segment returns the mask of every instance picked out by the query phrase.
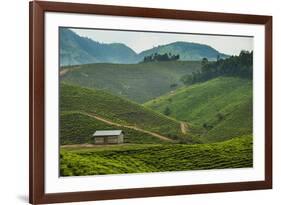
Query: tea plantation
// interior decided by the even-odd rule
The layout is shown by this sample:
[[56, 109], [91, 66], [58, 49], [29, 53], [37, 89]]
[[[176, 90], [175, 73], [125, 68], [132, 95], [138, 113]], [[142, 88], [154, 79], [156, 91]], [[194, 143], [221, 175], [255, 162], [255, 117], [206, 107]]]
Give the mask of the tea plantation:
[[70, 71], [61, 77], [61, 81], [85, 87], [105, 90], [111, 93], [134, 101], [139, 103], [143, 103], [154, 98], [162, 95], [183, 85], [183, 84], [180, 80], [183, 75], [189, 74], [200, 69], [201, 65], [201, 61], [173, 61], [169, 62], [157, 62], [133, 64], [119, 64], [101, 63], [66, 67], [61, 68]]
[[[87, 124], [91, 124], [92, 121], [87, 123], [86, 119], [76, 122], [66, 119], [70, 116], [62, 116], [66, 112], [74, 112], [85, 113], [89, 115], [95, 115], [118, 124], [134, 126], [163, 135], [171, 139], [184, 141], [192, 143], [192, 139], [187, 136], [187, 134], [183, 134], [180, 128], [180, 122], [174, 119], [168, 117], [160, 113], [155, 112], [150, 109], [138, 104], [114, 95], [108, 93], [102, 90], [92, 89], [61, 83], [60, 90], [61, 93], [60, 98], [60, 110], [62, 129], [66, 130], [70, 129], [73, 130], [80, 126], [80, 131], [72, 132], [71, 137], [72, 139], [81, 137], [85, 135], [85, 132], [89, 133], [87, 127], [83, 127], [80, 123]], [[66, 131], [62, 131], [63, 144], [70, 141], [64, 140]], [[95, 127], [93, 126], [92, 132], [96, 130], [102, 128], [102, 126]]]
[[252, 134], [252, 117], [253, 113], [252, 108], [252, 82], [253, 81], [236, 77], [220, 77], [201, 83], [197, 83], [193, 85], [181, 88], [173, 92], [155, 99], [144, 104], [147, 107], [164, 114], [168, 107], [169, 110], [169, 116], [182, 121], [187, 121], [191, 125], [193, 132], [198, 134], [203, 142], [214, 142], [226, 140], [238, 136]]
[[187, 144], [160, 145], [156, 144], [148, 145], [115, 145], [91, 148], [61, 148], [60, 157], [60, 172], [61, 176], [74, 176], [95, 175], [114, 174], [131, 173], [154, 172], [179, 171], [190, 170], [218, 169], [233, 168], [244, 168], [253, 166], [252, 153], [252, 136], [242, 136], [226, 141], [217, 143], [209, 144], [185, 145]]
[[108, 124], [107, 124], [87, 115], [84, 113], [69, 111], [71, 112], [63, 112], [60, 116], [60, 145], [75, 144], [94, 144], [93, 140], [92, 135], [94, 131], [99, 130], [115, 130], [122, 129], [125, 134], [124, 139], [125, 143], [137, 143], [141, 144], [146, 143], [146, 144], [155, 143], [168, 143], [168, 142], [155, 137], [148, 134], [131, 129], [123, 127], [122, 128]]

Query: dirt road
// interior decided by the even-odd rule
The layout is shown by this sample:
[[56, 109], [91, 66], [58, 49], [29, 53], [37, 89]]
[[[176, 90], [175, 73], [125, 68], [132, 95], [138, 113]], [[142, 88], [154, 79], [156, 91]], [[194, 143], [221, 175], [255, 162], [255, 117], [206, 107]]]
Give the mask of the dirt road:
[[103, 118], [94, 114], [82, 113], [90, 117], [92, 117], [98, 120], [106, 123], [112, 125], [120, 127], [123, 127], [136, 130], [137, 131], [143, 132], [144, 133], [149, 134], [162, 140], [173, 142], [174, 140], [171, 139], [165, 136], [161, 135], [160, 134], [145, 130], [141, 128], [135, 126], [127, 125], [122, 125], [118, 123], [110, 121], [110, 120]]
[[188, 126], [186, 122], [180, 122], [181, 132], [184, 134], [186, 134], [188, 130]]
[[61, 77], [68, 73], [68, 72], [81, 68], [80, 66], [76, 66], [78, 67], [66, 68], [65, 68], [59, 71], [59, 76]]

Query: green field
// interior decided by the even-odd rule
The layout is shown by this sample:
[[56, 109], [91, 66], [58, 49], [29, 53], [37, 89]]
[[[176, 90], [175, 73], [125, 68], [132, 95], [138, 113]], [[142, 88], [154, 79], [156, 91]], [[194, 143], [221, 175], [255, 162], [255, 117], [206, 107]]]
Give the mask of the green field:
[[186, 121], [191, 125], [191, 129], [198, 134], [203, 142], [213, 142], [226, 140], [234, 137], [248, 134], [252, 134], [252, 81], [250, 80], [232, 77], [220, 77], [215, 79], [181, 88], [168, 94], [155, 99], [144, 104], [147, 107], [163, 114], [168, 107], [169, 111], [169, 116], [182, 121]]
[[180, 79], [183, 75], [189, 74], [201, 68], [201, 61], [172, 61], [170, 62], [157, 62], [133, 64], [112, 64], [106, 63], [82, 65], [78, 66], [65, 67], [62, 69], [69, 70], [65, 74], [61, 76], [62, 81], [81, 86], [98, 89], [103, 89], [112, 93], [129, 99], [139, 103], [143, 103], [154, 98], [162, 95], [183, 85]]
[[[220, 47], [220, 51], [228, 51], [229, 55], [220, 52], [214, 47], [217, 43], [210, 45], [195, 42], [175, 40], [179, 34], [157, 33], [146, 32], [144, 36], [151, 39], [140, 45], [133, 41], [139, 38], [134, 32], [93, 29], [88, 29], [84, 36], [80, 29], [62, 27], [59, 31], [59, 120], [60, 176], [76, 176], [175, 171], [238, 168], [248, 168], [253, 167], [253, 52], [249, 45], [253, 38], [245, 39], [250, 42], [242, 45], [233, 45], [239, 53], [229, 48]], [[99, 37], [100, 33], [107, 39], [106, 32], [114, 41], [103, 42]], [[227, 37], [223, 37], [222, 44], [226, 43]], [[125, 32], [126, 40], [120, 37]], [[216, 36], [217, 42], [222, 37]], [[87, 37], [91, 31], [93, 35]], [[233, 40], [232, 36], [229, 41]]]
[[[61, 176], [70, 176], [104, 174], [112, 174], [173, 171], [232, 168], [252, 167], [252, 112], [251, 108], [252, 102], [252, 85], [251, 81], [239, 78], [221, 77], [215, 79], [185, 87], [180, 88], [168, 94], [142, 105], [98, 89], [91, 89], [65, 83], [60, 84], [60, 144], [64, 145], [60, 151], [61, 160], [60, 165]], [[93, 144], [92, 133], [97, 130], [111, 130], [122, 129], [125, 133], [125, 143], [121, 145], [110, 145], [89, 147], [85, 146], [80, 147], [79, 144]], [[163, 140], [149, 134], [125, 126], [133, 126], [159, 134], [175, 141], [172, 142]], [[188, 122], [188, 133], [182, 134], [180, 127], [180, 122]], [[167, 106], [169, 106], [170, 112], [169, 116], [164, 115]], [[106, 119], [110, 123], [99, 120], [99, 118]], [[67, 147], [67, 145], [74, 145], [74, 147]]]
[[[187, 134], [183, 134], [180, 128], [180, 122], [174, 119], [168, 117], [160, 113], [155, 112], [150, 109], [138, 104], [114, 95], [108, 93], [101, 90], [84, 88], [77, 86], [61, 83], [60, 90], [60, 110], [62, 129], [66, 126], [66, 130], [72, 126], [76, 127], [80, 127], [80, 122], [81, 121], [72, 121], [63, 116], [65, 112], [77, 112], [100, 117], [114, 123], [126, 126], [133, 126], [163, 135], [168, 138], [187, 143], [193, 143], [193, 141]], [[66, 138], [65, 132], [62, 132], [62, 139], [80, 137], [85, 136], [85, 130], [89, 128], [81, 126], [82, 127], [72, 134], [69, 131]], [[69, 143], [72, 141], [62, 140], [63, 144]], [[87, 125], [85, 118], [81, 123]], [[98, 126], [100, 130], [103, 126]], [[94, 122], [88, 122], [89, 125]], [[93, 132], [97, 129], [94, 129], [90, 132]], [[138, 137], [134, 136], [132, 137], [136, 138]], [[83, 143], [81, 140], [80, 143]], [[92, 128], [94, 128], [93, 124]]]
[[[141, 105], [134, 102], [112, 94], [102, 90], [85, 88], [63, 82], [60, 86], [60, 144], [63, 145], [60, 150], [60, 175], [65, 176], [72, 176], [153, 172], [213, 169], [252, 167], [253, 163], [252, 144], [252, 81], [243, 79], [231, 77], [220, 77], [206, 82], [180, 88], [167, 94]], [[93, 144], [92, 133], [97, 130], [114, 130], [121, 129], [125, 132], [125, 143], [120, 145], [109, 145], [88, 147], [82, 144]], [[175, 141], [170, 142], [156, 137], [152, 135], [126, 126], [136, 127], [160, 134]], [[180, 122], [188, 122], [188, 133], [183, 134], [180, 128]], [[164, 115], [168, 105], [170, 111], [169, 116]], [[107, 120], [102, 122], [99, 118]]]
[[119, 127], [111, 125], [95, 119], [95, 118], [91, 117], [84, 113], [70, 111], [61, 113], [60, 118], [60, 145], [75, 144], [94, 144], [93, 140], [92, 135], [94, 131], [99, 130], [115, 130], [122, 129], [125, 134], [124, 139], [125, 143], [149, 144], [154, 143], [170, 143], [145, 133], [123, 127]]
[[252, 152], [252, 136], [243, 136], [219, 143], [208, 144], [186, 145], [182, 144], [170, 145], [161, 145], [157, 144], [149, 145], [118, 145], [89, 148], [61, 148], [60, 157], [60, 172], [61, 176], [78, 176], [93, 175], [116, 174], [132, 173], [155, 172], [178, 171], [193, 170], [216, 169], [253, 167]]

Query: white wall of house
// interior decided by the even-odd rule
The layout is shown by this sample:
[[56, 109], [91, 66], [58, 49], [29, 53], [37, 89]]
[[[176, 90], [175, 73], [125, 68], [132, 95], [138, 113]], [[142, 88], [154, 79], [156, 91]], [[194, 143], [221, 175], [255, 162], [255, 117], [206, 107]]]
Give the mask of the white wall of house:
[[118, 136], [95, 136], [94, 139], [94, 143], [97, 144], [119, 144], [124, 142], [124, 136], [125, 135], [121, 134]]

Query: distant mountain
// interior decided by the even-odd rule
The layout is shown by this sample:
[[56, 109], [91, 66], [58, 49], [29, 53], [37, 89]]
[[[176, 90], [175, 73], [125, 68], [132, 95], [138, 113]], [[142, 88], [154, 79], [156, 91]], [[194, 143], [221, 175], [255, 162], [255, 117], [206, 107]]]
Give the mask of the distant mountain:
[[100, 43], [91, 39], [86, 37], [82, 37], [78, 35], [74, 32], [69, 29], [65, 28], [60, 28], [60, 66], [78, 65], [82, 64], [99, 63], [133, 64], [142, 61], [144, 57], [155, 53], [161, 54], [170, 53], [173, 55], [180, 55], [180, 60], [186, 61], [193, 60], [191, 61], [197, 60], [195, 61], [202, 60], [205, 56], [209, 60], [216, 60], [219, 55], [221, 59], [229, 56], [219, 52], [213, 48], [207, 45], [195, 43], [185, 42], [175, 42], [170, 44], [158, 46], [144, 51], [138, 54], [129, 47], [124, 44], [120, 43], [114, 43], [108, 44], [104, 43]]
[[94, 63], [108, 62], [113, 63], [135, 63], [137, 54], [130, 48], [125, 45], [120, 43], [104, 44], [85, 37], [81, 37], [72, 31], [66, 28], [60, 28], [60, 66], [74, 65]]
[[210, 46], [202, 44], [187, 42], [182, 42], [178, 41], [178, 42], [171, 43], [166, 45], [162, 45], [142, 52], [137, 56], [141, 59], [142, 59], [146, 56], [148, 56], [154, 53], [162, 54], [169, 53], [176, 55], [174, 54], [179, 54], [180, 56], [180, 60], [186, 60], [184, 61], [195, 60], [202, 60], [203, 57], [207, 58], [212, 61], [217, 59], [218, 55], [221, 58], [225, 58], [230, 57], [227, 55], [219, 52]]

